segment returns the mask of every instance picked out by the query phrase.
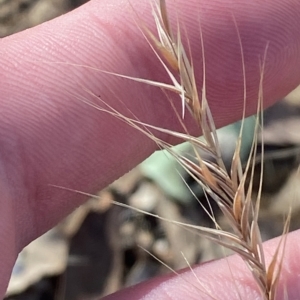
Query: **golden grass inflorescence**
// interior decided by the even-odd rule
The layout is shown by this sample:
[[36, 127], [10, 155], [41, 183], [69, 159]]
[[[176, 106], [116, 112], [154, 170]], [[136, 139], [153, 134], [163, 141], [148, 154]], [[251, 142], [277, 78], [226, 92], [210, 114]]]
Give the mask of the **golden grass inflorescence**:
[[[171, 29], [165, 0], [160, 0], [152, 5], [153, 14], [157, 30], [156, 34], [150, 30], [139, 19], [138, 21], [141, 31], [147, 41], [168, 75], [171, 83], [158, 82], [140, 78], [134, 78], [125, 75], [103, 72], [157, 87], [169, 92], [177, 94], [182, 102], [182, 114], [180, 115], [174, 110], [186, 133], [182, 133], [146, 124], [139, 120], [122, 115], [107, 103], [100, 99], [105, 108], [89, 103], [98, 109], [124, 121], [145, 134], [157, 144], [159, 148], [166, 150], [175, 158], [204, 190], [216, 203], [230, 226], [230, 231], [221, 229], [215, 218], [213, 212], [208, 212], [215, 225], [215, 229], [177, 222], [158, 216], [154, 216], [160, 219], [183, 227], [237, 253], [244, 261], [257, 284], [264, 300], [271, 300], [275, 299], [282, 264], [286, 234], [289, 228], [290, 214], [287, 218], [283, 230], [283, 235], [270, 263], [266, 264], [258, 218], [260, 209], [263, 167], [260, 172], [260, 185], [255, 200], [252, 192], [254, 172], [257, 154], [257, 135], [259, 127], [263, 126], [262, 100], [264, 61], [261, 66], [260, 92], [258, 98], [256, 126], [252, 145], [247, 163], [243, 165], [240, 156], [243, 129], [242, 125], [229, 172], [222, 159], [216, 128], [206, 95], [205, 74], [205, 54], [204, 43], [199, 19], [200, 41], [202, 52], [203, 70], [201, 95], [198, 91], [197, 82], [189, 49], [185, 49], [182, 39], [182, 33], [178, 24], [175, 32]], [[184, 142], [190, 143], [194, 151], [194, 157], [188, 157], [175, 151], [172, 146], [154, 135], [152, 129], [180, 138]], [[204, 136], [200, 139], [189, 134], [184, 123], [185, 111], [187, 107]], [[238, 27], [233, 16], [240, 44], [244, 82], [244, 109], [246, 105], [246, 83], [242, 43], [239, 34]], [[214, 162], [202, 158], [199, 149], [208, 153]], [[131, 208], [137, 211], [151, 215], [136, 208]], [[245, 109], [241, 118], [245, 119]], [[127, 206], [117, 202], [116, 205]], [[263, 161], [263, 151], [260, 155]]]
[[[193, 178], [198, 182], [217, 204], [231, 226], [233, 233], [226, 232], [219, 228], [209, 230], [198, 227], [199, 232], [211, 240], [232, 250], [242, 258], [251, 272], [260, 289], [264, 299], [275, 299], [277, 283], [279, 279], [281, 266], [280, 245], [278, 247], [269, 266], [266, 265], [258, 221], [260, 203], [261, 185], [256, 201], [252, 200], [252, 187], [256, 153], [257, 135], [255, 134], [247, 165], [243, 169], [240, 157], [241, 137], [243, 130], [242, 126], [232, 162], [230, 174], [226, 169], [221, 157], [217, 134], [206, 96], [205, 79], [205, 51], [200, 25], [200, 35], [203, 59], [203, 78], [202, 93], [199, 97], [193, 66], [181, 41], [180, 31], [178, 28], [176, 36], [172, 31], [169, 22], [165, 0], [161, 0], [152, 7], [158, 34], [158, 38], [148, 30], [145, 30], [168, 74], [173, 84], [174, 89], [180, 96], [184, 106], [187, 106], [203, 133], [204, 142], [187, 136], [183, 137], [184, 141], [189, 141], [194, 148], [195, 158], [191, 160], [174, 152], [170, 148], [169, 150]], [[262, 100], [263, 63], [262, 65], [260, 95], [258, 101], [258, 112], [256, 134], [258, 129], [258, 125], [262, 123], [262, 115], [261, 110]], [[209, 152], [214, 158], [216, 162], [204, 161], [199, 154], [198, 148]], [[285, 223], [284, 234], [288, 232], [289, 217]], [[245, 185], [247, 177], [251, 177], [247, 189]], [[240, 37], [241, 55], [243, 61], [243, 51]], [[181, 78], [179, 82], [174, 78]], [[244, 85], [246, 79], [244, 75]], [[244, 106], [246, 105], [244, 98]], [[237, 26], [235, 23], [239, 35]]]

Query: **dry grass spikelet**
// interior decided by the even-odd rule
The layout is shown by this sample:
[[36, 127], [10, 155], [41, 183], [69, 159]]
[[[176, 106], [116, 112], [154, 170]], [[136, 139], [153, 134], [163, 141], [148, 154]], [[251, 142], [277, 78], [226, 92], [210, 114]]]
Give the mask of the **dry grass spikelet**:
[[[176, 224], [203, 236], [237, 253], [247, 265], [261, 292], [263, 299], [270, 300], [275, 299], [282, 263], [286, 233], [288, 232], [290, 216], [287, 217], [283, 231], [283, 235], [271, 262], [267, 265], [265, 261], [261, 235], [258, 220], [262, 182], [256, 199], [252, 199], [252, 188], [256, 156], [257, 136], [258, 129], [262, 124], [262, 92], [264, 63], [261, 68], [260, 92], [257, 109], [256, 129], [248, 161], [244, 168], [240, 158], [241, 140], [243, 129], [242, 125], [232, 161], [231, 170], [228, 172], [222, 159], [216, 129], [206, 96], [205, 75], [205, 52], [203, 39], [200, 25], [200, 40], [203, 56], [203, 80], [201, 96], [199, 95], [192, 61], [183, 45], [179, 25], [175, 35], [172, 30], [169, 21], [165, 0], [159, 0], [159, 4], [154, 2], [152, 7], [157, 33], [152, 32], [142, 24], [140, 27], [143, 34], [170, 78], [171, 84], [106, 72], [113, 75], [158, 87], [162, 89], [176, 93], [182, 101], [182, 116], [177, 115], [184, 129], [184, 122], [185, 108], [187, 108], [194, 118], [203, 134], [203, 138], [199, 139], [186, 133], [180, 133], [146, 124], [139, 120], [121, 115], [101, 99], [103, 106], [93, 105], [99, 110], [107, 112], [115, 117], [124, 121], [143, 133], [156, 142], [159, 147], [166, 150], [173, 155], [176, 159], [216, 203], [226, 218], [231, 228], [231, 233], [219, 227], [215, 219], [216, 228], [209, 228], [176, 222], [155, 216], [160, 219]], [[167, 143], [153, 135], [149, 129], [154, 129], [181, 138], [183, 142], [189, 142], [194, 150], [194, 158], [189, 158], [177, 152]], [[246, 92], [246, 83], [242, 45], [239, 35], [237, 24], [235, 23], [240, 43], [244, 81], [244, 89]], [[204, 160], [199, 153], [199, 149], [209, 153], [215, 162]], [[244, 91], [244, 107], [246, 97]]]
[[[255, 134], [246, 168], [243, 170], [242, 163], [240, 158], [241, 138], [243, 130], [242, 126], [239, 139], [234, 154], [230, 174], [228, 174], [221, 157], [217, 134], [206, 96], [205, 79], [205, 63], [203, 38], [200, 29], [200, 34], [203, 57], [203, 79], [202, 94], [199, 98], [193, 67], [182, 44], [179, 29], [176, 38], [171, 31], [165, 1], [161, 0], [155, 6], [153, 11], [159, 38], [158, 39], [150, 32], [146, 30], [160, 57], [168, 63], [167, 71], [175, 87], [183, 102], [189, 109], [203, 133], [205, 145], [194, 140], [186, 139], [191, 142], [195, 150], [196, 163], [182, 156], [174, 154], [178, 160], [199, 183], [217, 204], [227, 219], [233, 231], [233, 235], [219, 228], [207, 232], [199, 228], [200, 233], [207, 237], [239, 254], [247, 265], [258, 285], [264, 299], [275, 299], [277, 283], [279, 279], [282, 262], [282, 256], [280, 257], [280, 244], [278, 247], [269, 266], [266, 265], [258, 222], [261, 189], [262, 183], [257, 198], [253, 202], [252, 193], [253, 175], [255, 164], [257, 138]], [[262, 104], [263, 73], [264, 65], [261, 66], [260, 95], [258, 101], [258, 114], [255, 133], [262, 122], [262, 116], [261, 112]], [[212, 163], [208, 161], [203, 161], [199, 154], [198, 147], [207, 151], [214, 156], [216, 163]], [[288, 229], [290, 218], [288, 216], [283, 232], [284, 237]], [[245, 185], [247, 176], [251, 178], [247, 189]], [[242, 61], [244, 77], [244, 91], [245, 89], [245, 78], [244, 61]], [[244, 60], [241, 41], [239, 36], [242, 58]], [[175, 80], [176, 74], [180, 79], [180, 83]], [[235, 23], [237, 30], [238, 37], [239, 35], [237, 24]], [[244, 93], [244, 108], [246, 96]], [[284, 243], [284, 238], [280, 241]]]

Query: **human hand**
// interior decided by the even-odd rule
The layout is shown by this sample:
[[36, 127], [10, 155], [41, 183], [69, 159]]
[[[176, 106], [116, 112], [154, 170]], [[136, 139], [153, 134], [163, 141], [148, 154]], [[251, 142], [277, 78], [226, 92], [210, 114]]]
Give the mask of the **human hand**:
[[[86, 199], [82, 196], [49, 186], [56, 185], [78, 190], [91, 192], [105, 186], [140, 162], [155, 150], [155, 145], [142, 134], [105, 113], [100, 112], [77, 99], [84, 96], [88, 101], [96, 101], [85, 89], [97, 95], [121, 112], [127, 113], [120, 100], [142, 121], [162, 127], [180, 128], [175, 117], [167, 113], [171, 109], [160, 90], [105, 74], [79, 65], [144, 78], [166, 81], [167, 77], [150, 48], [144, 40], [134, 20], [134, 14], [129, 1], [104, 1], [92, 1], [81, 8], [62, 17], [27, 31], [2, 39], [0, 49], [1, 69], [0, 89], [1, 98], [0, 109], [1, 115], [0, 130], [1, 158], [0, 179], [1, 196], [0, 227], [0, 239], [2, 246], [2, 257], [0, 263], [1, 294], [4, 295], [8, 279], [17, 254], [26, 244], [50, 228]], [[264, 105], [268, 106], [298, 85], [300, 77], [300, 41], [299, 30], [300, 4], [290, 1], [266, 1], [259, 4], [247, 1], [192, 1], [178, 1], [170, 11], [175, 17], [177, 9], [188, 33], [196, 69], [202, 70], [199, 39], [198, 14], [201, 13], [201, 25], [204, 35], [207, 71], [207, 95], [218, 127], [241, 118], [243, 103], [243, 82], [239, 43], [232, 18], [234, 14], [241, 35], [245, 60], [247, 87], [247, 114], [255, 113], [260, 76], [260, 63], [269, 42], [264, 79]], [[163, 277], [110, 297], [117, 299], [139, 299], [143, 297], [180, 299], [206, 297], [199, 290], [191, 288], [179, 278], [169, 280]], [[228, 260], [206, 264], [196, 269], [217, 298], [235, 290], [235, 284], [227, 264]], [[290, 299], [297, 299], [297, 285], [295, 281], [299, 273], [296, 262], [298, 234], [294, 233], [288, 241], [283, 271]], [[240, 270], [240, 295], [241, 299], [255, 299], [256, 290], [240, 261], [231, 256], [230, 264]], [[148, 1], [134, 1], [134, 9], [149, 27], [153, 29], [153, 22]], [[271, 253], [275, 243], [270, 241], [267, 252]], [[189, 282], [196, 279], [188, 271]], [[229, 299], [240, 298], [236, 295], [230, 295]], [[227, 280], [226, 286], [218, 284]]]

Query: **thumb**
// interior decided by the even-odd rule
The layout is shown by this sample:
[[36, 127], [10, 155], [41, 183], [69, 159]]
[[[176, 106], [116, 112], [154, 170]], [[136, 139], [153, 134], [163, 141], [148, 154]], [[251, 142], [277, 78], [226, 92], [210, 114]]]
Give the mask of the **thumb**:
[[[192, 271], [188, 269], [182, 271], [177, 275], [169, 275], [151, 280], [126, 289], [106, 297], [105, 300], [115, 300], [119, 299], [126, 300], [152, 299], [169, 300], [196, 299], [207, 300], [238, 300], [242, 299], [245, 300], [262, 299], [262, 295], [249, 270], [241, 259], [236, 254], [227, 258], [206, 263], [200, 266], [194, 267]], [[284, 299], [295, 300], [299, 299], [300, 289], [298, 282], [300, 272], [299, 259], [299, 230], [288, 235], [287, 241], [284, 251], [282, 269], [281, 268], [279, 283], [275, 299]], [[264, 243], [264, 251], [266, 255], [267, 264], [269, 264], [275, 252], [279, 242], [279, 238]]]

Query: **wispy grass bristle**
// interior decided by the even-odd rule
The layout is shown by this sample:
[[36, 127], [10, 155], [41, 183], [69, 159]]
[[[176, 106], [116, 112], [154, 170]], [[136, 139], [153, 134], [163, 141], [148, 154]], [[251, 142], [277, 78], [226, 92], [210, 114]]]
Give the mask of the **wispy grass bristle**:
[[[262, 115], [264, 59], [261, 68], [260, 89], [258, 103], [258, 114], [253, 142], [248, 161], [244, 169], [240, 158], [241, 140], [243, 129], [243, 122], [242, 124], [234, 155], [233, 156], [231, 169], [229, 175], [222, 159], [216, 129], [206, 96], [205, 75], [205, 51], [202, 33], [200, 25], [200, 38], [203, 60], [203, 81], [201, 98], [199, 97], [197, 84], [192, 63], [186, 52], [181, 39], [181, 34], [178, 25], [177, 36], [172, 33], [165, 1], [162, 0], [153, 5], [153, 13], [157, 31], [157, 36], [146, 28], [145, 33], [166, 70], [173, 84], [174, 89], [168, 89], [179, 94], [182, 102], [182, 117], [184, 117], [184, 106], [188, 108], [203, 133], [204, 143], [194, 139], [187, 138], [182, 134], [183, 140], [190, 142], [194, 148], [195, 156], [193, 160], [174, 152], [171, 147], [167, 149], [187, 171], [205, 190], [217, 204], [227, 219], [233, 233], [229, 233], [219, 228], [209, 230], [197, 227], [202, 234], [239, 254], [247, 265], [258, 285], [264, 299], [275, 299], [282, 261], [283, 253], [279, 254], [281, 247], [280, 243], [269, 266], [266, 266], [258, 220], [262, 187], [263, 166], [261, 172], [259, 189], [256, 201], [252, 200], [252, 193], [257, 143], [257, 135], [259, 127], [263, 122]], [[241, 49], [242, 64], [244, 79], [244, 104], [243, 119], [245, 118], [246, 94], [246, 84], [245, 69], [242, 45], [235, 19], [233, 18], [236, 27]], [[211, 152], [216, 162], [204, 161], [199, 154], [198, 148]], [[284, 227], [283, 237], [288, 232], [290, 217], [288, 217]], [[247, 189], [246, 187], [246, 178], [250, 178]], [[158, 84], [147, 80], [147, 84]], [[280, 240], [284, 244], [285, 238]], [[263, 160], [263, 150], [261, 156]]]
[[[263, 77], [265, 56], [262, 62], [257, 111], [256, 126], [252, 145], [247, 163], [244, 167], [240, 158], [243, 123], [238, 138], [230, 170], [227, 170], [223, 161], [216, 128], [210, 108], [206, 93], [205, 60], [205, 49], [200, 23], [200, 44], [202, 49], [203, 71], [201, 94], [199, 96], [197, 81], [195, 77], [193, 64], [190, 55], [191, 51], [187, 51], [183, 44], [179, 23], [175, 35], [171, 28], [166, 5], [164, 0], [152, 4], [154, 20], [156, 25], [157, 32], [155, 33], [142, 24], [140, 27], [151, 48], [168, 75], [171, 83], [159, 82], [117, 74], [104, 72], [117, 76], [158, 87], [169, 92], [177, 94], [182, 104], [182, 113], [177, 115], [186, 133], [176, 132], [144, 123], [139, 120], [121, 115], [103, 100], [100, 106], [94, 105], [97, 109], [108, 112], [145, 134], [161, 148], [169, 152], [187, 172], [204, 190], [217, 205], [227, 220], [230, 227], [230, 231], [222, 229], [217, 224], [215, 228], [209, 228], [173, 221], [155, 215], [159, 219], [181, 226], [233, 251], [239, 255], [248, 267], [261, 292], [263, 299], [270, 300], [275, 299], [282, 266], [285, 241], [289, 226], [290, 214], [286, 220], [281, 240], [271, 262], [267, 265], [265, 259], [258, 219], [260, 208], [260, 201], [262, 190], [262, 180], [263, 168], [261, 166], [259, 190], [255, 200], [252, 194], [254, 173], [257, 156], [258, 130], [263, 124], [262, 106], [263, 96]], [[179, 138], [184, 142], [189, 142], [194, 150], [194, 157], [191, 158], [177, 152], [170, 145], [153, 134], [153, 129]], [[185, 107], [191, 113], [204, 136], [200, 139], [190, 135], [184, 125]], [[233, 16], [241, 49], [241, 66], [244, 78], [244, 110], [241, 118], [245, 119], [246, 93], [246, 75], [242, 45], [238, 30], [238, 26]], [[204, 159], [200, 154], [200, 149], [210, 154], [214, 161]], [[261, 156], [262, 161], [264, 155], [263, 150]], [[143, 212], [149, 215], [154, 215], [147, 212]]]

